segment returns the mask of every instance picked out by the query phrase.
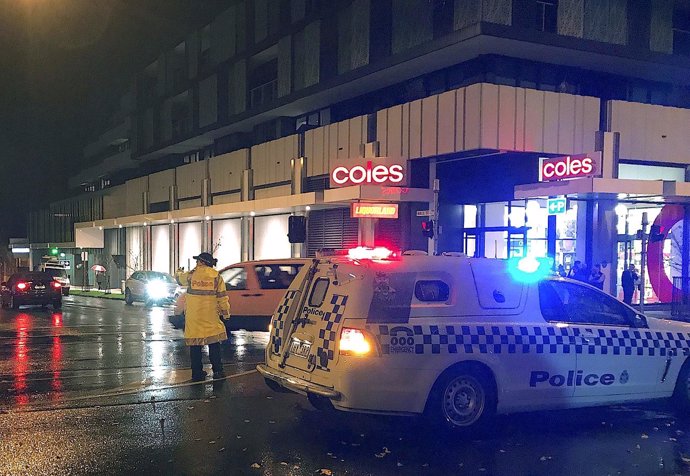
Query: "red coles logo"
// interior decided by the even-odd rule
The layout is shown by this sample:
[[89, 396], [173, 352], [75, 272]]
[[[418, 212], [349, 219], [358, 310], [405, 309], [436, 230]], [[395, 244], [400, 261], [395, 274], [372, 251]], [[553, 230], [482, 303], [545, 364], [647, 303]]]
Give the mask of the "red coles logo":
[[340, 187], [352, 185], [380, 185], [397, 186], [404, 185], [405, 175], [405, 169], [403, 165], [398, 163], [374, 163], [369, 159], [365, 165], [356, 165], [352, 166], [342, 165], [338, 165], [333, 168], [330, 175], [331, 187]]
[[539, 181], [551, 181], [574, 178], [590, 176], [597, 174], [598, 170], [596, 158], [588, 154], [577, 155], [549, 158], [540, 158]]

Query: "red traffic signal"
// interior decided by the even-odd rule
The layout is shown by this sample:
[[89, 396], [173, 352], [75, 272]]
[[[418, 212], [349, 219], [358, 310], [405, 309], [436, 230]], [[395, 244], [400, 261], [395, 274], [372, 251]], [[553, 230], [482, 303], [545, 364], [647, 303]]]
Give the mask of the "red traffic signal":
[[433, 238], [434, 234], [434, 225], [433, 220], [424, 220], [421, 222], [422, 228], [422, 235], [428, 238]]

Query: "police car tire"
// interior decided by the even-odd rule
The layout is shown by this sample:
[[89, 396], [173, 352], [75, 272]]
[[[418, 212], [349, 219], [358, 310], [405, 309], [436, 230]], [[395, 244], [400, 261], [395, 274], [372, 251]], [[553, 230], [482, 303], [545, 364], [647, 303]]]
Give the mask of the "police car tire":
[[[427, 407], [427, 413], [431, 418], [433, 423], [447, 429], [461, 432], [469, 429], [482, 428], [494, 417], [496, 409], [496, 393], [494, 381], [489, 371], [478, 365], [462, 364], [444, 372], [439, 378], [432, 389]], [[458, 404], [469, 407], [467, 412], [459, 411]]]
[[690, 410], [690, 361], [686, 361], [682, 367], [677, 379], [673, 396], [673, 402], [675, 407], [684, 410]]

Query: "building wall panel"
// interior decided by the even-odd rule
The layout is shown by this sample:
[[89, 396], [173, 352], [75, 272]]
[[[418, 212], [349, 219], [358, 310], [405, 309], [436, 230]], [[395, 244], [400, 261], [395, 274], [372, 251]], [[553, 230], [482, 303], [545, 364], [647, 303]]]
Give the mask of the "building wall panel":
[[466, 121], [465, 116], [465, 110], [466, 88], [463, 88], [456, 90], [455, 111], [455, 151], [461, 151], [466, 150], [465, 139], [465, 125]]
[[498, 148], [504, 150], [516, 150], [516, 134], [517, 104], [516, 99], [519, 89], [507, 86], [499, 86], [498, 101]]
[[410, 103], [409, 141], [409, 148], [410, 158], [412, 159], [421, 157], [421, 144], [422, 122], [422, 100], [417, 100]]
[[381, 155], [392, 157], [399, 157], [403, 156], [403, 105], [399, 105], [389, 108], [388, 111], [387, 123], [386, 125], [387, 129], [382, 129], [388, 131], [387, 142], [387, 152]]
[[409, 159], [411, 158], [410, 147], [410, 103], [402, 104], [402, 157]]
[[559, 126], [558, 122], [559, 118], [559, 94], [553, 92], [543, 91], [544, 99], [543, 128], [542, 134], [543, 136], [543, 151], [550, 153], [558, 153], [558, 138]]
[[209, 176], [211, 180], [211, 193], [217, 193], [232, 190], [236, 190], [241, 188], [241, 179], [242, 171], [248, 168], [249, 149], [243, 149], [218, 156], [209, 159]]
[[572, 154], [578, 152], [574, 147], [575, 115], [575, 110], [576, 96], [565, 94], [558, 94], [559, 101], [558, 118], [558, 152], [565, 154]]
[[177, 195], [178, 199], [200, 196], [202, 191], [203, 182], [207, 175], [207, 169], [208, 161], [200, 161], [177, 167], [176, 171], [177, 191]]
[[382, 156], [388, 156], [389, 141], [392, 140], [392, 136], [395, 132], [395, 127], [389, 124], [389, 117], [393, 108], [378, 110], [376, 115], [376, 126], [377, 140], [379, 143], [379, 151]]
[[[113, 187], [109, 190], [108, 194], [103, 197], [103, 218], [117, 218], [117, 217], [129, 215], [128, 210], [128, 202], [127, 185], [119, 185], [121, 186]], [[141, 208], [142, 199], [140, 196], [139, 202]]]
[[155, 203], [168, 201], [170, 197], [170, 189], [175, 183], [175, 169], [169, 169], [150, 175], [149, 176], [149, 199], [150, 203]]
[[328, 162], [328, 166], [330, 171], [331, 161], [338, 160], [338, 124], [331, 124], [327, 126], [328, 130], [328, 156], [327, 154]]
[[437, 140], [438, 154], [447, 154], [455, 151], [455, 124], [456, 102], [456, 91], [448, 91], [438, 96], [438, 119]]
[[[125, 215], [135, 215], [144, 213], [143, 194], [149, 190], [149, 176], [137, 178], [127, 181], [125, 185], [126, 189], [126, 211]], [[152, 202], [151, 197], [149, 197], [149, 201]], [[166, 201], [168, 196], [167, 194], [166, 194]]]
[[288, 185], [275, 186], [277, 187], [264, 188], [255, 190], [254, 195], [256, 200], [261, 199], [278, 197], [290, 195], [291, 193], [291, 187], [292, 186]]
[[349, 145], [350, 157], [359, 157], [363, 156], [360, 150], [362, 144], [366, 142], [365, 129], [366, 116], [358, 116], [349, 120], [350, 126]]
[[587, 152], [595, 150], [595, 134], [600, 128], [600, 101], [598, 98], [590, 97], [584, 97], [584, 107], [583, 130], [583, 150]]
[[471, 150], [480, 148], [481, 144], [481, 121], [482, 117], [481, 104], [481, 96], [482, 84], [475, 84], [465, 88], [465, 141], [464, 150]]
[[422, 100], [422, 123], [421, 146], [421, 157], [427, 157], [437, 155], [438, 113], [438, 96], [434, 95]]
[[544, 97], [543, 92], [529, 89], [527, 89], [525, 100], [525, 151], [543, 151], [543, 129], [544, 107]]
[[251, 167], [253, 171], [253, 181], [255, 185], [260, 185], [268, 183], [268, 176], [266, 154], [266, 150], [267, 146], [266, 143], [262, 143], [251, 148]]
[[635, 103], [627, 103], [623, 101], [611, 101], [609, 105], [611, 112], [610, 131], [620, 132], [620, 155], [622, 159], [673, 163], [690, 165], [690, 152], [686, 145], [687, 139], [690, 135], [690, 110], [678, 108]]
[[239, 192], [233, 193], [221, 195], [213, 196], [212, 201], [213, 205], [222, 204], [232, 203], [236, 203], [241, 201], [241, 196]]
[[350, 121], [348, 120], [337, 123], [337, 156], [338, 160], [346, 159], [351, 157], [349, 146], [349, 132]]
[[499, 86], [491, 84], [481, 84], [481, 105], [480, 142], [482, 148], [498, 149], [498, 129], [499, 107]]

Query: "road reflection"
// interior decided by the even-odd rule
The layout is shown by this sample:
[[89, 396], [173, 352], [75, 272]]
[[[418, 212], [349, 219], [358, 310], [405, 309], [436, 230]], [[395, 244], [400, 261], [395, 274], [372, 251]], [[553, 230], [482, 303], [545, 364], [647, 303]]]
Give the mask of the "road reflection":
[[31, 317], [25, 313], [19, 313], [16, 318], [16, 323], [17, 339], [15, 347], [15, 364], [13, 374], [15, 385], [15, 403], [20, 406], [26, 405], [29, 401], [28, 388], [26, 379], [29, 368], [29, 352], [28, 341], [29, 331], [31, 327]]

